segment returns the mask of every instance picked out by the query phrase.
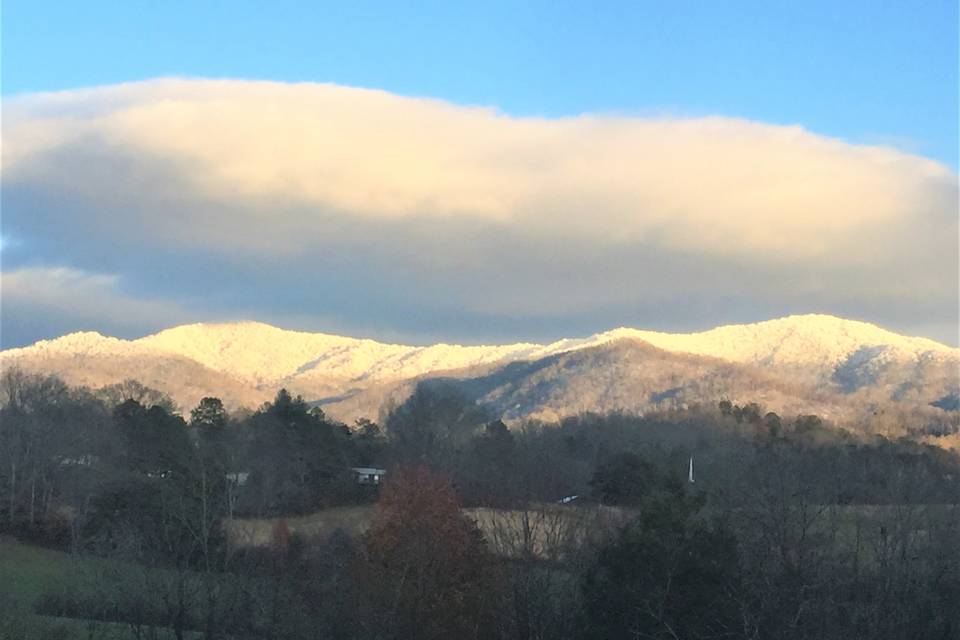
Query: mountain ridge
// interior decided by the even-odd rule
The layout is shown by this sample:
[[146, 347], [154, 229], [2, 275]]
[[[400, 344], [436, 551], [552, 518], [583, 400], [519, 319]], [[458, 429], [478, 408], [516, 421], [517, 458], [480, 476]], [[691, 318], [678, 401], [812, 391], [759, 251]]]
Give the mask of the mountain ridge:
[[759, 364], [838, 364], [862, 346], [883, 346], [914, 357], [927, 353], [960, 356], [960, 350], [923, 337], [904, 336], [864, 322], [820, 314], [805, 314], [752, 323], [725, 325], [695, 333], [672, 333], [620, 327], [582, 338], [565, 338], [548, 343], [525, 342], [487, 345], [466, 345], [443, 343], [427, 345], [407, 345], [325, 333], [289, 330], [258, 322], [198, 323], [175, 326], [134, 340], [123, 340], [91, 331], [78, 332], [0, 352], [0, 356], [10, 357], [46, 351], [80, 353], [104, 351], [111, 353], [146, 351], [171, 353], [189, 358], [211, 368], [260, 379], [275, 380], [319, 369], [339, 371], [342, 377], [356, 378], [373, 370], [381, 377], [389, 377], [391, 364], [396, 377], [409, 377], [433, 370], [455, 368], [506, 360], [530, 359], [601, 344], [622, 338], [636, 338], [664, 350]]
[[[960, 350], [930, 340], [900, 335], [868, 323], [811, 313], [748, 324], [727, 325], [695, 333], [667, 333], [622, 327], [580, 338], [567, 338], [543, 344], [525, 342], [495, 345], [404, 345], [331, 334], [293, 331], [258, 322], [200, 323], [177, 326], [130, 341], [90, 332], [78, 332], [0, 353], [0, 364], [62, 375], [68, 382], [96, 387], [133, 377], [168, 394], [186, 410], [205, 395], [222, 395], [231, 406], [256, 406], [284, 386], [345, 419], [374, 414], [385, 398], [400, 402], [418, 380], [447, 376], [467, 380], [483, 376], [504, 383], [476, 400], [515, 416], [561, 416], [567, 411], [643, 410], [655, 406], [717, 400], [710, 395], [735, 393], [739, 386], [753, 387], [785, 408], [843, 404], [853, 397], [872, 404], [906, 398], [919, 406], [954, 390], [952, 379], [960, 378]], [[524, 377], [512, 363], [542, 363], [543, 372]], [[530, 393], [533, 384], [550, 393]], [[568, 368], [552, 366], [558, 356]], [[739, 382], [721, 383], [724, 374]], [[568, 389], [581, 389], [577, 398]]]

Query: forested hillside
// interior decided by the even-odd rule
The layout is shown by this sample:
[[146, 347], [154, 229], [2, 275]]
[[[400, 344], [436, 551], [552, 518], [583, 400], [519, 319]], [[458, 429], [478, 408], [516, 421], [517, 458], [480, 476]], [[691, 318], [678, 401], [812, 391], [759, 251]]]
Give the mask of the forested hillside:
[[[207, 397], [183, 416], [166, 395], [131, 382], [94, 392], [14, 369], [0, 379], [0, 539], [0, 556], [12, 559], [0, 574], [0, 630], [22, 638], [79, 637], [78, 630], [210, 638], [562, 638], [705, 637], [795, 639], [951, 637], [960, 626], [960, 457], [942, 448], [843, 430], [817, 414], [781, 415], [757, 403], [720, 402], [713, 406], [633, 414], [584, 414], [551, 424], [522, 419], [510, 430], [488, 406], [474, 403], [458, 384], [420, 384], [378, 424], [364, 419], [346, 426], [284, 390], [255, 411], [231, 416], [218, 398]], [[52, 581], [33, 573], [60, 562], [63, 578]], [[379, 482], [363, 481], [356, 468], [384, 470]], [[27, 543], [60, 550], [31, 555]]]
[[949, 435], [957, 431], [958, 415], [950, 400], [960, 393], [960, 351], [926, 339], [900, 336], [870, 324], [811, 314], [746, 325], [733, 325], [693, 334], [670, 334], [621, 328], [581, 339], [566, 339], [547, 344], [522, 343], [496, 346], [398, 345], [331, 335], [287, 331], [257, 323], [182, 326], [129, 342], [86, 332], [0, 353], [3, 366], [59, 376], [72, 385], [95, 388], [132, 379], [168, 394], [183, 412], [207, 396], [220, 397], [229, 410], [254, 409], [284, 387], [341, 420], [376, 419], [407, 398], [419, 382], [437, 378], [457, 382], [468, 396], [509, 422], [530, 418], [554, 421], [586, 411], [635, 413], [715, 405], [720, 399], [759, 403], [784, 414], [816, 413], [865, 432], [892, 435]]

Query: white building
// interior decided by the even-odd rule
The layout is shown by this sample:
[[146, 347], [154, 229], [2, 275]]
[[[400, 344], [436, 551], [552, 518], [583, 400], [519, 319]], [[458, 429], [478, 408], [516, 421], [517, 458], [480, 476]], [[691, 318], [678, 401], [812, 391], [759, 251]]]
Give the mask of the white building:
[[354, 467], [350, 469], [354, 472], [358, 484], [381, 484], [386, 473], [385, 469], [365, 467]]

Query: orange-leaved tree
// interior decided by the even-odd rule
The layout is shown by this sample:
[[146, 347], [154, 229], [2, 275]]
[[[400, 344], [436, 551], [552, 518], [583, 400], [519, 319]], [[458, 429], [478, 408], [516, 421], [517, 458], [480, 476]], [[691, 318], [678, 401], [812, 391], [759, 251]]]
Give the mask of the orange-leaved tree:
[[392, 470], [377, 505], [373, 522], [365, 537], [360, 572], [360, 586], [369, 611], [370, 636], [381, 638], [437, 639], [444, 638], [492, 638], [500, 634], [496, 613], [502, 602], [501, 573], [475, 522], [461, 513], [457, 495], [448, 478], [421, 467]]

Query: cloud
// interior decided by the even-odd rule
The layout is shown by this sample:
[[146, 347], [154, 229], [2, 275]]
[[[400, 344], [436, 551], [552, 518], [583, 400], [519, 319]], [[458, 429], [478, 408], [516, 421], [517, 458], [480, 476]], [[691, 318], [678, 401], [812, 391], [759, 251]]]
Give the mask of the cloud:
[[35, 267], [0, 272], [0, 318], [3, 326], [0, 337], [4, 347], [22, 344], [25, 337], [41, 334], [54, 335], [80, 330], [98, 330], [124, 336], [138, 335], [144, 328], [157, 329], [190, 320], [191, 314], [171, 301], [151, 300], [125, 294], [120, 287], [120, 279], [113, 275], [93, 274], [73, 269]]
[[464, 336], [479, 325], [562, 327], [564, 320], [592, 313], [597, 322], [689, 323], [682, 310], [695, 307], [721, 321], [755, 310], [847, 310], [849, 315], [902, 324], [954, 323], [957, 303], [957, 176], [943, 165], [890, 148], [855, 145], [802, 130], [729, 118], [644, 118], [603, 114], [554, 119], [510, 117], [495, 110], [331, 85], [169, 79], [18, 98], [5, 102], [3, 138], [4, 231], [84, 270], [122, 272], [133, 286], [202, 295], [199, 282], [237, 306], [265, 297], [273, 312], [303, 315], [324, 312], [350, 322], [418, 332], [435, 317], [451, 320], [445, 332]]

